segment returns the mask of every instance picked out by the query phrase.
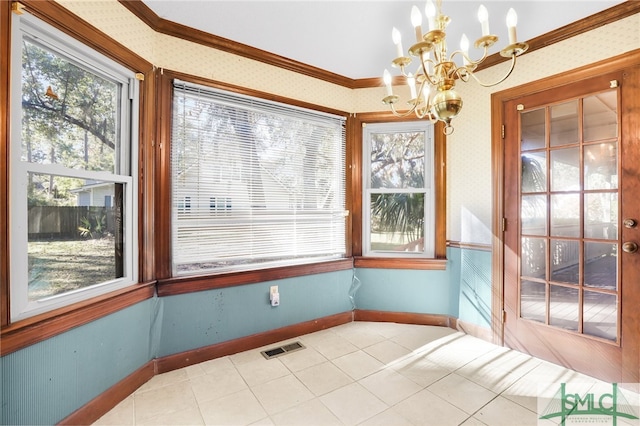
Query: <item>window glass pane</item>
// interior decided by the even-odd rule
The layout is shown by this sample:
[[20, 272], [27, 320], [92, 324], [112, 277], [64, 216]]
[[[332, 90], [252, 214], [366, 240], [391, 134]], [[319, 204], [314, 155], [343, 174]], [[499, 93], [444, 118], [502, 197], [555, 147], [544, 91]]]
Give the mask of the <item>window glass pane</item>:
[[584, 195], [585, 199], [585, 237], [589, 238], [593, 238], [614, 240], [618, 238], [618, 193], [588, 193]]
[[520, 315], [522, 318], [545, 323], [546, 321], [546, 302], [545, 283], [524, 280], [521, 282], [520, 299]]
[[521, 113], [521, 150], [524, 151], [543, 148], [545, 147], [545, 108], [527, 112]]
[[578, 289], [575, 288], [550, 285], [550, 315], [549, 324], [555, 326], [569, 330], [578, 331]]
[[551, 236], [580, 237], [580, 194], [573, 193], [567, 194], [551, 194]]
[[383, 251], [424, 252], [424, 194], [395, 193], [397, 194], [372, 194], [371, 199], [371, 249]]
[[34, 301], [123, 277], [123, 221], [121, 216], [123, 191], [123, 185], [110, 182], [83, 180], [69, 177], [29, 173], [28, 200], [28, 299]]
[[425, 132], [419, 132], [405, 133], [400, 131], [391, 133], [372, 133], [371, 138], [371, 189], [388, 188], [425, 188], [425, 180]]
[[604, 143], [586, 146], [584, 155], [585, 161], [584, 167], [585, 179], [585, 189], [589, 190], [608, 189], [616, 189], [618, 185], [617, 158], [617, 143]]
[[580, 262], [579, 241], [565, 240], [554, 240], [551, 240], [551, 281], [578, 284], [580, 275]]
[[580, 190], [580, 165], [579, 148], [572, 148], [552, 150], [550, 154], [551, 162], [551, 191], [576, 191]]
[[176, 81], [173, 116], [173, 134], [171, 144], [173, 213], [172, 254], [175, 274], [256, 268], [342, 257], [345, 252], [344, 176], [345, 172], [343, 118], [210, 89]]
[[583, 102], [584, 120], [584, 142], [606, 139], [610, 139], [617, 138], [617, 90], [611, 90], [584, 98]]
[[553, 106], [550, 109], [551, 118], [550, 127], [550, 143], [551, 147], [577, 143], [579, 141], [578, 136], [579, 123], [578, 116], [578, 100], [569, 102]]
[[23, 60], [22, 83], [22, 161], [43, 164], [59, 164], [67, 168], [120, 173], [116, 153], [120, 143], [118, 134], [121, 124], [118, 119], [119, 115], [119, 100], [120, 85], [82, 67], [61, 55], [30, 41], [24, 41], [22, 53]]
[[597, 293], [593, 291], [584, 291], [584, 324], [583, 328], [585, 334], [600, 337], [608, 340], [615, 341], [617, 337], [617, 321], [618, 317], [617, 308], [617, 296], [613, 294], [609, 294]]
[[546, 152], [533, 152], [522, 155], [521, 159], [522, 161], [522, 174], [521, 178], [522, 192], [545, 192], [547, 188], [547, 169]]

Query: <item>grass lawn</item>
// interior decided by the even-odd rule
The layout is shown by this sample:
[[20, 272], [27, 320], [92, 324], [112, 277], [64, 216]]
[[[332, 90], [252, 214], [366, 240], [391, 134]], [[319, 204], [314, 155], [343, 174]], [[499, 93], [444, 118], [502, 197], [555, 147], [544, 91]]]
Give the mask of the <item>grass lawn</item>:
[[72, 241], [29, 241], [28, 250], [29, 277], [28, 294], [29, 300], [37, 300], [111, 280], [115, 279], [115, 243], [113, 238], [103, 238]]

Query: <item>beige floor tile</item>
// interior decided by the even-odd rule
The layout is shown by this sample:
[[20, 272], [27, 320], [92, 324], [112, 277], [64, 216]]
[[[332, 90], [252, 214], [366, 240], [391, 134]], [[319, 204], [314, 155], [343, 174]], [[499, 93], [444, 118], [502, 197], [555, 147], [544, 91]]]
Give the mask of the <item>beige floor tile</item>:
[[416, 393], [422, 390], [421, 386], [391, 369], [385, 369], [369, 376], [359, 381], [360, 384], [384, 402], [391, 406]]
[[301, 382], [317, 396], [323, 395], [353, 382], [353, 379], [333, 364], [329, 362], [326, 362], [303, 370], [296, 373], [296, 375]]
[[430, 361], [426, 355], [415, 355], [414, 356], [406, 358], [399, 362], [393, 364], [391, 367], [393, 369], [422, 387], [426, 387], [446, 376], [452, 372], [450, 370]]
[[[235, 365], [232, 361], [230, 357], [222, 357], [203, 362], [199, 364], [204, 371], [205, 374], [216, 373], [220, 373], [230, 371], [235, 371], [236, 369]], [[251, 353], [252, 359], [255, 354]], [[255, 358], [259, 359], [258, 357]]]
[[296, 372], [327, 361], [326, 358], [312, 347], [308, 347], [292, 352], [278, 358], [291, 372]]
[[225, 370], [217, 371], [211, 370], [210, 373], [195, 377], [190, 380], [192, 390], [198, 403], [201, 404], [230, 394], [235, 393], [247, 388], [247, 384], [241, 375], [234, 369], [232, 370]]
[[175, 370], [165, 373], [156, 375], [147, 382], [140, 387], [134, 392], [137, 394], [160, 388], [168, 385], [173, 384], [180, 382], [187, 381], [189, 377], [186, 369], [182, 368], [182, 369]]
[[200, 405], [200, 410], [206, 425], [246, 425], [263, 419], [268, 416], [264, 409], [250, 390], [247, 389]]
[[453, 373], [430, 385], [427, 389], [441, 398], [454, 405], [460, 409], [471, 415], [495, 398], [497, 394], [459, 375]]
[[415, 425], [436, 425], [441, 426], [458, 425], [467, 419], [469, 415], [453, 405], [440, 398], [428, 390], [425, 389], [395, 405], [394, 410]]
[[273, 424], [278, 425], [304, 425], [341, 426], [342, 424], [334, 414], [318, 399], [312, 399], [275, 415], [271, 417]]
[[325, 395], [320, 398], [324, 405], [328, 407], [335, 416], [346, 425], [356, 425], [384, 411], [390, 407], [368, 391], [358, 383], [353, 383]]
[[500, 396], [499, 396], [482, 408], [473, 416], [487, 425], [496, 426], [536, 426], [538, 422], [538, 417], [535, 412], [531, 411], [516, 403]]
[[204, 425], [204, 422], [198, 407], [193, 407], [183, 410], [169, 413], [157, 416], [137, 422], [136, 425], [154, 426], [167, 425]]
[[412, 426], [414, 425], [405, 418], [396, 412], [393, 408], [390, 408], [360, 424], [360, 426]]
[[252, 387], [252, 391], [267, 413], [271, 415], [282, 411], [314, 398], [314, 396], [295, 376], [291, 374], [260, 385]]
[[487, 425], [476, 418], [474, 417], [470, 417], [459, 426], [489, 426]]
[[374, 327], [370, 325], [371, 323], [361, 325], [356, 323], [349, 323], [331, 329], [337, 334], [343, 337], [356, 346], [361, 349], [368, 347], [377, 343], [385, 341], [386, 339], [383, 335], [377, 332]]
[[333, 360], [333, 363], [352, 378], [358, 380], [376, 372], [384, 368], [384, 364], [365, 352], [360, 350], [356, 351]]
[[155, 417], [193, 408], [197, 408], [197, 403], [189, 382], [187, 381], [180, 382], [143, 392], [134, 394], [134, 407], [136, 423]]
[[267, 360], [260, 354], [260, 358], [250, 361], [240, 363], [236, 365], [237, 370], [249, 386], [253, 386], [270, 381], [274, 379], [288, 375], [291, 372], [280, 362], [279, 357]]
[[418, 351], [426, 345], [430, 343], [459, 333], [447, 327], [408, 325], [403, 331], [390, 339], [392, 341], [412, 351]]
[[135, 424], [134, 407], [134, 398], [132, 394], [118, 404], [111, 410], [95, 422], [94, 425], [106, 426], [111, 425], [129, 426]]
[[357, 351], [359, 349], [343, 337], [329, 330], [323, 330], [325, 331], [301, 336], [301, 340], [305, 346], [312, 347], [329, 360]]
[[392, 364], [406, 358], [411, 352], [410, 350], [394, 342], [388, 340], [384, 340], [363, 349], [364, 351], [385, 364]]

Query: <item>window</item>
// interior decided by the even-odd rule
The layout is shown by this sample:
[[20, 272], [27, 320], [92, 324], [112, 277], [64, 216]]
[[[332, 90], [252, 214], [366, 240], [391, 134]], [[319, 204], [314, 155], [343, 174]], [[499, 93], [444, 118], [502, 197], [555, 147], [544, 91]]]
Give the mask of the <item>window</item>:
[[14, 321], [95, 296], [136, 282], [135, 199], [136, 190], [131, 168], [136, 150], [131, 149], [134, 128], [138, 87], [133, 73], [30, 15], [13, 16], [11, 71], [13, 75], [12, 98], [10, 239], [11, 255], [11, 316]]
[[243, 270], [314, 262], [345, 257], [345, 121], [342, 117], [209, 88], [179, 81], [174, 81], [173, 121], [171, 149], [172, 203], [172, 258], [174, 275]]
[[435, 221], [434, 156], [433, 125], [429, 122], [401, 122], [391, 123], [367, 124], [363, 132], [363, 255], [385, 257], [410, 257], [433, 258], [435, 251]]

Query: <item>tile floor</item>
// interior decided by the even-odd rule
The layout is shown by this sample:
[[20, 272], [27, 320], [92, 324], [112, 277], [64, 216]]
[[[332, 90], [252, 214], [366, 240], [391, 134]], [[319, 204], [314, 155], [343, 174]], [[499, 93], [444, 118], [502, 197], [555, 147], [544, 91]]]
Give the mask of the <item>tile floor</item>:
[[[389, 323], [354, 322], [264, 347], [213, 360], [155, 376], [95, 423], [101, 425], [394, 425], [538, 425], [537, 391], [539, 383], [556, 383], [580, 381], [594, 387], [596, 380], [521, 353], [497, 346], [448, 328]], [[304, 349], [267, 360], [259, 352], [292, 341], [301, 341]]]

